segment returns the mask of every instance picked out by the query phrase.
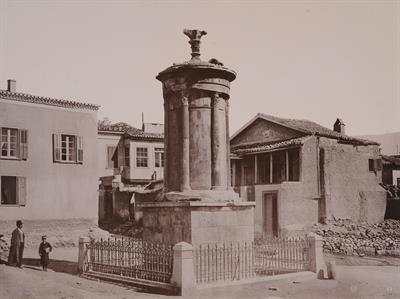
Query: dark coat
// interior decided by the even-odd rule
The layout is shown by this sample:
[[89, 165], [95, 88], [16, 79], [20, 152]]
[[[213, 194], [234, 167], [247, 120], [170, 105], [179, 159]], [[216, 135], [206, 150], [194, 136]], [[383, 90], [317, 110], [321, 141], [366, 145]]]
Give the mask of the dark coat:
[[17, 228], [12, 232], [10, 251], [9, 250], [8, 263], [10, 265], [14, 265], [21, 266], [22, 264], [24, 245], [25, 240], [25, 236], [23, 232]]
[[46, 242], [41, 242], [39, 247], [40, 263], [42, 267], [48, 266], [49, 262], [49, 252], [53, 251], [52, 250], [52, 247], [50, 243]]

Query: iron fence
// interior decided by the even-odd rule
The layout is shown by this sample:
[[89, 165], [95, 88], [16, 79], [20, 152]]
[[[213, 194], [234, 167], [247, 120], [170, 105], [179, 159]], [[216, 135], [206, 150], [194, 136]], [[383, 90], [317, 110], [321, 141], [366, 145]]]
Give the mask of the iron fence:
[[309, 270], [309, 241], [305, 238], [290, 239], [288, 238], [269, 239], [257, 240], [251, 243], [221, 244], [210, 244], [198, 246], [194, 251], [194, 263], [196, 279], [196, 283], [206, 283], [222, 281], [237, 280], [252, 278], [256, 276], [272, 275]]
[[203, 283], [228, 280], [239, 280], [245, 278], [251, 278], [254, 274], [254, 258], [253, 243], [245, 243], [243, 244], [213, 244], [201, 245], [197, 248], [194, 251], [195, 274], [197, 283]]
[[254, 267], [256, 275], [273, 275], [294, 272], [305, 271], [309, 269], [309, 240], [306, 238], [273, 238], [275, 239], [260, 240], [256, 240], [254, 246], [254, 254], [255, 258]]
[[140, 239], [128, 238], [114, 238], [109, 240], [91, 241], [87, 247], [87, 253], [84, 271], [88, 271], [119, 275], [125, 277], [141, 279], [168, 283], [172, 275], [173, 259], [173, 254], [172, 245], [146, 241]]

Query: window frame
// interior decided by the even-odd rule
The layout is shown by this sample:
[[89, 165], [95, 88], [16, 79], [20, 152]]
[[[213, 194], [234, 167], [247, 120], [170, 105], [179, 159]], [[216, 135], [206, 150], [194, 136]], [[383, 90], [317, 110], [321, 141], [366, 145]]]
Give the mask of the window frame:
[[126, 167], [130, 167], [131, 160], [130, 155], [130, 146], [129, 144], [125, 144], [124, 149], [124, 162]]
[[369, 158], [368, 161], [368, 168], [369, 172], [374, 172], [375, 174], [380, 171], [382, 171], [383, 167], [382, 160], [381, 158]]
[[[59, 133], [57, 134], [53, 134], [53, 163], [70, 164], [83, 164], [83, 137], [78, 135], [65, 133]], [[63, 153], [64, 145], [68, 145], [65, 148], [65, 153]], [[70, 137], [72, 137], [72, 147], [70, 146], [71, 142]], [[68, 158], [71, 156], [71, 148], [72, 150], [72, 159]], [[66, 140], [62, 140], [65, 136]], [[64, 159], [63, 157], [64, 156], [68, 159]]]
[[[154, 156], [155, 158], [154, 163], [154, 167], [157, 168], [163, 168], [165, 165], [165, 159], [164, 148], [160, 147], [155, 147], [154, 150]], [[156, 165], [159, 164], [158, 166]]]
[[[28, 131], [25, 129], [21, 129], [13, 127], [0, 127], [0, 159], [5, 160], [27, 160], [28, 156]], [[16, 155], [10, 155], [11, 150], [11, 144], [15, 143], [14, 150]], [[3, 156], [3, 148], [2, 148], [5, 143], [7, 146], [7, 154]], [[11, 142], [11, 137], [15, 137], [15, 142]], [[6, 135], [3, 135], [3, 130], [7, 131]], [[11, 132], [15, 132], [15, 136], [11, 136]], [[6, 136], [6, 140], [3, 141], [4, 136]]]
[[[113, 160], [115, 153], [117, 150], [117, 146], [115, 145], [107, 145], [106, 148], [106, 169], [113, 169], [118, 168], [118, 166], [116, 167], [115, 168], [116, 164], [115, 160]], [[110, 158], [109, 152], [110, 154], [109, 149], [110, 149], [113, 148], [112, 154]], [[112, 167], [109, 166], [111, 165]]]
[[[63, 134], [61, 134], [61, 154], [60, 159], [62, 162], [69, 163], [73, 163], [77, 162], [77, 139], [75, 135]], [[65, 153], [63, 153], [64, 148], [65, 149]], [[65, 156], [65, 159], [63, 159], [63, 156]], [[62, 139], [65, 138], [65, 140]]]
[[[138, 168], [149, 168], [149, 152], [148, 147], [142, 146], [137, 146], [135, 149], [135, 167]], [[146, 153], [146, 155], [140, 155], [139, 157], [139, 150], [143, 150], [143, 153]], [[139, 163], [142, 164], [144, 165], [139, 165]]]
[[[26, 206], [26, 197], [27, 191], [26, 193], [27, 188], [26, 177], [11, 176], [7, 175], [8, 176], [0, 176], [0, 207], [22, 207]], [[2, 203], [3, 191], [3, 177], [8, 177], [15, 178], [15, 203], [12, 203], [8, 204]]]

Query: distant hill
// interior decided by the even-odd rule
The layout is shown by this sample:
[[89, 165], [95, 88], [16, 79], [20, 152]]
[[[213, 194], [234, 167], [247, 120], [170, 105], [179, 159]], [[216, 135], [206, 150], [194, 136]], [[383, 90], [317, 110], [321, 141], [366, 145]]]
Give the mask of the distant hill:
[[395, 133], [391, 133], [372, 135], [367, 135], [357, 136], [357, 137], [370, 140], [375, 141], [381, 144], [382, 152], [382, 154], [389, 155], [393, 155], [400, 154], [400, 132], [393, 132]]

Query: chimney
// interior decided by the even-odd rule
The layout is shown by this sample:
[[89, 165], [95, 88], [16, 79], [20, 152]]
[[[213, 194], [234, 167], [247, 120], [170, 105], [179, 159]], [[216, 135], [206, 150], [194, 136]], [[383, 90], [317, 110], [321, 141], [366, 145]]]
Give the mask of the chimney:
[[12, 92], [16, 92], [16, 80], [10, 79], [8, 80], [7, 81], [7, 91]]
[[339, 133], [341, 134], [345, 134], [345, 125], [342, 119], [338, 118], [337, 119], [334, 124], [333, 129], [334, 131]]

